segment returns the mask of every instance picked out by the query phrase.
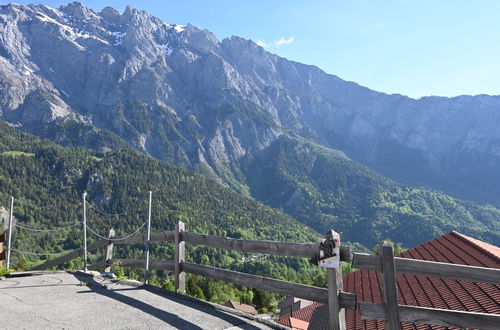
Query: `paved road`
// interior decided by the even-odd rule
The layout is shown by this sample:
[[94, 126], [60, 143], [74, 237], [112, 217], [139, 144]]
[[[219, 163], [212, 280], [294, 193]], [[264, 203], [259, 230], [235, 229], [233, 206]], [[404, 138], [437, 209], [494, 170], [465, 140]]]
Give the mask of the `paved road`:
[[54, 272], [41, 275], [6, 278], [0, 281], [0, 312], [1, 328], [6, 329], [200, 329], [272, 329], [267, 325], [229, 312], [225, 308], [152, 287], [135, 287], [122, 283], [112, 283], [99, 277], [92, 277], [62, 272]]

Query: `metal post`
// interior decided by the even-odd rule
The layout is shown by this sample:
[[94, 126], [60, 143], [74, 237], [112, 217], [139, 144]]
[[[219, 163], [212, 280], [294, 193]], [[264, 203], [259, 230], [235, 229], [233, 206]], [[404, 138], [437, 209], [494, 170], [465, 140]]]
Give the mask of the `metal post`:
[[147, 228], [146, 247], [145, 267], [144, 284], [148, 284], [149, 272], [149, 264], [150, 244], [151, 223], [152, 202], [152, 191], [149, 191], [149, 204], [148, 217]]
[[11, 197], [10, 209], [9, 218], [9, 223], [8, 242], [8, 248], [7, 253], [6, 268], [9, 269], [10, 267], [10, 263], [11, 247], [12, 237], [13, 217], [13, 213], [14, 197]]
[[83, 246], [84, 252], [83, 250], [84, 262], [84, 272], [87, 273], [87, 239], [86, 212], [86, 197], [87, 193], [85, 192], [84, 191], [82, 198], [83, 196]]

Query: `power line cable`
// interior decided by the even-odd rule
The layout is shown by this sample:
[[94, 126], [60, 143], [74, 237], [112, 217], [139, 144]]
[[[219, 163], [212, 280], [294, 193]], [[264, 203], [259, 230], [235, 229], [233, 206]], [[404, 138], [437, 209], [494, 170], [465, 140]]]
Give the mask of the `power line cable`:
[[37, 229], [23, 226], [16, 223], [14, 226], [20, 228], [24, 230], [35, 232], [56, 232], [60, 231], [80, 225], [80, 223], [75, 223], [71, 225], [60, 227], [56, 227], [53, 229]]
[[131, 210], [127, 210], [123, 212], [119, 213], [108, 213], [100, 210], [89, 202], [88, 200], [87, 203], [87, 204], [90, 208], [103, 215], [110, 216], [122, 216], [127, 214]]
[[99, 238], [111, 241], [118, 241], [123, 240], [132, 236], [136, 234], [144, 227], [146, 223], [143, 223], [139, 228], [132, 233], [126, 236], [118, 238], [113, 238], [105, 237], [100, 235], [95, 231], [88, 226], [88, 225], [86, 226], [89, 231], [93, 234]]

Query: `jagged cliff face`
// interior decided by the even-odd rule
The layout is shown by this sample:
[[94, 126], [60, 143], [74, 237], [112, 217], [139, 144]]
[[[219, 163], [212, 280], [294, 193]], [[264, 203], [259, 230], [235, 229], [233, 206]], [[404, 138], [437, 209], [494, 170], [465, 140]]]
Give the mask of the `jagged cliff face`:
[[493, 196], [500, 191], [500, 129], [500, 97], [486, 95], [449, 98], [430, 97], [416, 100], [402, 96], [379, 93], [325, 73], [318, 68], [286, 60], [268, 52], [251, 41], [236, 37], [219, 41], [211, 32], [191, 26], [170, 25], [153, 16], [129, 7], [121, 14], [108, 7], [97, 13], [77, 2], [55, 9], [40, 5], [23, 6], [12, 4], [0, 7], [0, 117], [31, 132], [42, 134], [47, 124], [75, 121], [114, 132], [136, 148], [155, 157], [199, 171], [244, 192], [246, 177], [239, 165], [263, 152], [281, 136], [292, 136], [344, 151], [352, 157], [385, 173], [410, 182], [429, 185], [480, 200], [495, 201]]

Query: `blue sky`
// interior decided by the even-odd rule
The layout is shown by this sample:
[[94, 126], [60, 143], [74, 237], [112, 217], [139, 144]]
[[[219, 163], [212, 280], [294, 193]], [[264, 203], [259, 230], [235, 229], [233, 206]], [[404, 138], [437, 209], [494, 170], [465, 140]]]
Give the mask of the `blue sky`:
[[[108, 5], [122, 11], [128, 5], [147, 11], [169, 23], [185, 24], [189, 23], [214, 32], [220, 40], [233, 34], [257, 41], [270, 51], [292, 60], [315, 65], [327, 72], [382, 92], [403, 94], [413, 97], [431, 95], [454, 96], [464, 94], [500, 94], [500, 18], [500, 1], [432, 0], [316, 0], [300, 1], [254, 0], [250, 1], [222, 0], [145, 1], [127, 0], [103, 1], [89, 0], [81, 2], [97, 11]], [[56, 8], [68, 1], [38, 1]], [[36, 1], [15, 1], [24, 4]]]

